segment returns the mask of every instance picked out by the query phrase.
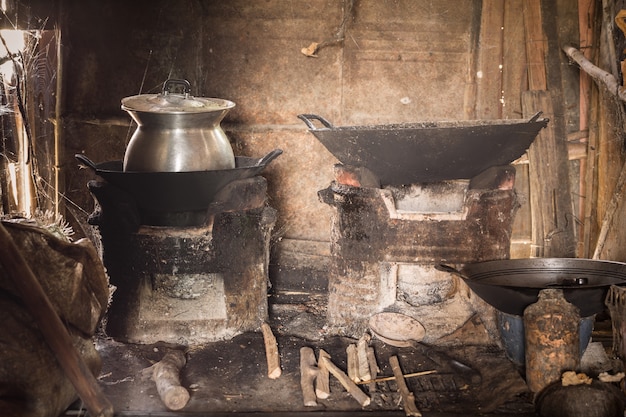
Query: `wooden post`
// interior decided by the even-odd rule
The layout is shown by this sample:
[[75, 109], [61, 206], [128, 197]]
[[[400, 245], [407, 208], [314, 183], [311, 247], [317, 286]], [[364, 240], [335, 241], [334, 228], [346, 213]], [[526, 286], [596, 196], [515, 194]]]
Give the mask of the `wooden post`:
[[546, 59], [547, 41], [544, 33], [541, 6], [541, 0], [524, 0], [524, 23], [525, 27], [529, 91], [522, 92], [522, 109], [525, 117], [529, 117], [539, 111], [543, 111], [545, 117], [551, 119], [548, 127], [542, 130], [528, 151], [529, 162], [530, 194], [532, 212], [533, 242], [534, 250], [530, 255], [536, 257], [574, 257], [576, 253], [576, 245], [574, 237], [574, 220], [569, 182], [569, 162], [563, 124], [562, 115], [555, 113], [551, 93], [548, 89], [548, 78], [546, 72]]
[[37, 279], [14, 242], [10, 235], [0, 221], [0, 262], [8, 275], [29, 312], [33, 317], [39, 328], [46, 342], [55, 355], [61, 367], [81, 398], [90, 414], [94, 417], [113, 417], [114, 413], [113, 406], [103, 394], [95, 378], [77, 351], [68, 332]]

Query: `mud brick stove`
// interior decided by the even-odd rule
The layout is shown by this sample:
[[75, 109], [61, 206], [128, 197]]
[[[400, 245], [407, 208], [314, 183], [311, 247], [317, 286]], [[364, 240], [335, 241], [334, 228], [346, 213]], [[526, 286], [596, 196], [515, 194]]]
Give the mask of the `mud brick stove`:
[[234, 181], [222, 190], [208, 209], [206, 222], [191, 226], [136, 225], [136, 230], [123, 229], [137, 217], [133, 212], [120, 213], [120, 192], [111, 185], [93, 181], [88, 186], [100, 205], [91, 217], [91, 221], [98, 226], [102, 237], [104, 262], [112, 284], [116, 287], [108, 315], [106, 328], [107, 334], [119, 340], [138, 343], [152, 343], [163, 341], [188, 345], [228, 339], [242, 332], [257, 330], [262, 322], [267, 319], [267, 300], [269, 249], [269, 240], [276, 218], [275, 210], [266, 205], [266, 182], [263, 177], [257, 176], [250, 179]]
[[426, 329], [426, 341], [431, 342], [454, 332], [476, 313], [480, 314], [489, 331], [495, 331], [495, 313], [468, 289], [461, 279], [437, 268], [442, 261], [457, 264], [508, 258], [512, 223], [519, 204], [514, 190], [515, 170], [510, 164], [525, 152], [548, 121], [538, 114], [529, 120], [433, 122], [365, 126], [336, 127], [320, 116], [307, 114], [297, 116], [309, 127], [310, 131], [340, 162], [335, 168], [335, 181], [326, 189], [318, 193], [321, 201], [334, 208], [331, 236], [331, 264], [329, 282], [328, 321], [333, 332], [359, 337], [367, 329], [369, 316], [382, 311], [396, 311], [418, 319]]
[[321, 200], [334, 208], [331, 248], [332, 257], [329, 284], [328, 316], [330, 326], [338, 332], [353, 335], [361, 334], [367, 327], [367, 321], [371, 315], [384, 310], [397, 311], [419, 319], [426, 328], [426, 340], [431, 341], [451, 333], [474, 314], [475, 304], [480, 302], [467, 291], [459, 278], [435, 267], [440, 261], [462, 263], [508, 258], [511, 227], [518, 204], [516, 193], [512, 188], [516, 171], [511, 167], [493, 168], [472, 180], [460, 180], [404, 186], [354, 186], [356, 178], [364, 171], [360, 168], [339, 165], [335, 167], [336, 179], [328, 188], [319, 192]]

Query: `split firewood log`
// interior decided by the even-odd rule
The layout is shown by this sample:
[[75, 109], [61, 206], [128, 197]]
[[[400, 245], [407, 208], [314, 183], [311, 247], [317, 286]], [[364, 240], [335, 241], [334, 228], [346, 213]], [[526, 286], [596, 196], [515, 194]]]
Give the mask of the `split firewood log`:
[[350, 379], [356, 383], [360, 381], [359, 372], [359, 360], [357, 352], [357, 344], [349, 344], [346, 349], [347, 361], [347, 374]]
[[321, 359], [324, 357], [330, 360], [330, 355], [322, 349], [320, 349], [319, 354], [318, 367], [319, 371], [317, 377], [315, 381], [315, 391], [317, 398], [322, 399], [327, 399], [330, 395], [330, 373], [328, 369], [325, 364], [326, 362]]
[[408, 416], [416, 417], [420, 417], [423, 415], [416, 406], [414, 394], [409, 390], [404, 377], [402, 370], [401, 370], [397, 356], [390, 356], [389, 361], [393, 371], [398, 389], [401, 395], [403, 402], [405, 414]]
[[324, 356], [320, 356], [320, 360], [333, 376], [338, 379], [338, 380], [353, 398], [363, 407], [365, 407], [370, 404], [371, 398], [366, 394], [349, 378], [347, 374], [340, 369], [332, 362], [330, 358]]
[[301, 376], [300, 380], [303, 397], [303, 402], [305, 406], [317, 406], [316, 395], [314, 388], [314, 382], [319, 373], [313, 349], [309, 347], [302, 347], [300, 350], [300, 372]]
[[278, 379], [282, 373], [280, 362], [280, 358], [277, 341], [269, 325], [264, 322], [261, 326], [262, 334], [263, 334], [267, 365], [267, 374], [270, 379]]
[[180, 378], [180, 372], [184, 367], [186, 363], [185, 353], [180, 350], [170, 350], [163, 358], [163, 359], [152, 366], [152, 378], [156, 384], [157, 390], [162, 401], [167, 408], [174, 411], [184, 409], [190, 398], [189, 392], [181, 385]]

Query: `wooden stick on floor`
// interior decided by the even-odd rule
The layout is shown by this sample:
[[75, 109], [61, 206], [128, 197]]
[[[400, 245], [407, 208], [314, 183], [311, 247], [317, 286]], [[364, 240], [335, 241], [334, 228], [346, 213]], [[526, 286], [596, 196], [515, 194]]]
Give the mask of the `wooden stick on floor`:
[[339, 380], [339, 381], [348, 392], [350, 394], [357, 400], [362, 407], [369, 405], [371, 401], [370, 397], [368, 396], [342, 371], [328, 358], [320, 355], [320, 362], [324, 364], [331, 374]]
[[366, 353], [367, 355], [367, 360], [370, 371], [370, 380], [365, 382], [368, 386], [370, 394], [376, 390], [376, 381], [378, 374], [380, 370], [377, 361], [374, 349], [373, 347], [369, 346]]
[[357, 344], [349, 344], [346, 349], [347, 361], [347, 374], [350, 379], [355, 383], [360, 381], [359, 374], [359, 364], [358, 359]]
[[389, 361], [393, 371], [398, 389], [402, 397], [405, 413], [407, 416], [420, 417], [422, 416], [415, 403], [414, 395], [408, 388], [401, 369], [399, 363], [397, 356], [390, 356]]
[[330, 373], [328, 369], [325, 365], [325, 361], [322, 361], [322, 357], [327, 357], [325, 358], [330, 359], [330, 355], [321, 348], [319, 352], [319, 357], [318, 364], [319, 372], [317, 377], [315, 381], [315, 391], [317, 398], [322, 399], [327, 399], [330, 395]]
[[166, 407], [171, 410], [180, 410], [185, 407], [189, 400], [190, 396], [188, 391], [180, 384], [180, 372], [186, 363], [185, 353], [180, 350], [173, 350], [165, 354], [162, 360], [153, 365], [152, 379], [154, 380], [160, 397]]
[[114, 413], [113, 406], [103, 394], [95, 378], [76, 349], [66, 327], [62, 322], [40, 284], [6, 229], [0, 221], [0, 262], [17, 290], [28, 311], [32, 315], [49, 347], [55, 355], [61, 367], [81, 398], [91, 416], [96, 417], [112, 417]]
[[371, 337], [366, 333], [358, 340], [357, 345], [357, 352], [358, 374], [358, 381], [368, 380], [372, 379], [369, 360], [368, 359], [368, 352], [369, 344]]
[[263, 334], [266, 356], [268, 371], [268, 377], [271, 379], [275, 379], [279, 378], [282, 372], [280, 361], [280, 357], [278, 349], [278, 344], [269, 324], [263, 322], [261, 328]]
[[300, 350], [300, 380], [303, 397], [303, 402], [304, 406], [317, 406], [317, 398], [314, 389], [314, 382], [319, 372], [316, 361], [313, 349], [309, 347], [302, 347]]

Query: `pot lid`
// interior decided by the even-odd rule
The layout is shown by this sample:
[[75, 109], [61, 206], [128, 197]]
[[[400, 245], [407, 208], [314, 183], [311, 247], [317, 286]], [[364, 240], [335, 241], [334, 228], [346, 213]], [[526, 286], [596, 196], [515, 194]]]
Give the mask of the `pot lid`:
[[[215, 98], [201, 98], [190, 96], [190, 83], [186, 80], [169, 79], [163, 84], [163, 88], [161, 94], [145, 94], [132, 96], [122, 99], [122, 109], [128, 111], [137, 111], [155, 113], [195, 113], [219, 111], [233, 108], [236, 105], [232, 101]], [[182, 88], [182, 94], [177, 93], [173, 93], [169, 90], [174, 86], [178, 86]]]

